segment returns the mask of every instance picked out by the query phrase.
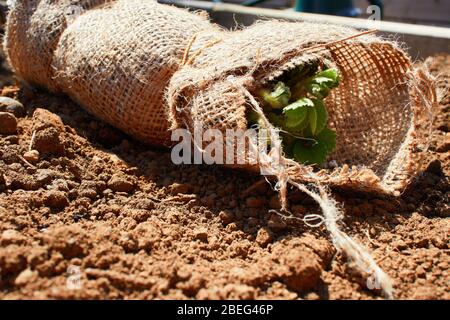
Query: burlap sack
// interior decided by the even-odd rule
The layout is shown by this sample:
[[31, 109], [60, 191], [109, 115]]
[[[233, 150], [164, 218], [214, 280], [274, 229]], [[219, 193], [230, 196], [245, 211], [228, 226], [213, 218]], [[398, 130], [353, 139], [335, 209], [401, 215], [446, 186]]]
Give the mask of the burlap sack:
[[[329, 158], [338, 162], [338, 169], [320, 171], [314, 178], [328, 184], [396, 194], [405, 188], [418, 171], [420, 163], [412, 154], [418, 140], [423, 138], [426, 132], [416, 130], [417, 120], [421, 113], [430, 111], [434, 97], [432, 85], [425, 73], [413, 70], [410, 59], [396, 44], [371, 35], [365, 35], [352, 38], [358, 31], [337, 26], [268, 21], [259, 23], [245, 30], [233, 32], [227, 37], [222, 37], [219, 43], [209, 48], [204, 48], [191, 64], [180, 69], [172, 78], [169, 89], [169, 104], [171, 108], [171, 122], [174, 128], [201, 121], [207, 128], [217, 128], [223, 130], [229, 128], [246, 129], [245, 112], [250, 107], [242, 87], [250, 93], [262, 84], [311, 59], [330, 62], [337, 66], [343, 75], [341, 83], [327, 100], [330, 126], [337, 132], [337, 149]], [[291, 170], [300, 180], [311, 181], [301, 170]]]
[[[68, 95], [93, 114], [142, 141], [156, 145], [170, 146], [170, 129], [181, 128], [193, 129], [194, 123], [201, 122], [204, 129], [247, 129], [246, 110], [252, 108], [262, 112], [251, 93], [264, 83], [297, 66], [312, 60], [326, 61], [337, 67], [342, 74], [341, 84], [327, 99], [330, 127], [337, 131], [337, 149], [329, 158], [337, 162], [338, 168], [317, 172], [281, 157], [281, 166], [272, 166], [273, 158], [282, 156], [276, 129], [272, 127], [271, 136], [274, 147], [258, 164], [278, 178], [281, 195], [285, 198], [287, 184], [294, 185], [316, 199], [324, 212], [326, 225], [338, 249], [344, 250], [358, 265], [361, 270], [375, 273], [386, 293], [391, 294], [390, 282], [367, 253], [338, 229], [336, 223], [340, 214], [322, 184], [399, 194], [419, 170], [419, 161], [412, 156], [412, 151], [424, 150], [416, 142], [429, 132], [416, 129], [417, 119], [422, 113], [431, 111], [435, 96], [432, 83], [424, 72], [413, 69], [410, 59], [396, 44], [355, 30], [336, 26], [274, 21], [261, 22], [241, 31], [226, 31], [210, 23], [204, 14], [194, 14], [148, 0], [19, 0], [10, 11], [6, 27], [5, 50], [17, 75], [30, 84]], [[318, 193], [304, 186], [304, 182], [315, 182], [319, 187]]]

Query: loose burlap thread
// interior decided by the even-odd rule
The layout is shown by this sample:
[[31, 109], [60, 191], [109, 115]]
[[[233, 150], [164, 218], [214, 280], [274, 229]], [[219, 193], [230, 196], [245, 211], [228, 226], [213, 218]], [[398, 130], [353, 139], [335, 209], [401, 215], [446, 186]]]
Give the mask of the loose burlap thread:
[[[347, 254], [361, 271], [375, 276], [388, 297], [393, 295], [391, 282], [366, 251], [338, 228], [338, 221], [342, 215], [325, 185], [397, 195], [410, 183], [419, 170], [420, 156], [418, 142], [430, 133], [417, 129], [417, 120], [425, 111], [432, 115], [435, 102], [435, 92], [432, 79], [425, 71], [413, 68], [410, 59], [395, 43], [383, 40], [371, 34], [337, 26], [277, 21], [264, 21], [243, 30], [226, 31], [211, 23], [204, 14], [193, 14], [177, 8], [158, 4], [154, 1], [124, 0], [19, 0], [11, 10], [6, 24], [5, 51], [16, 74], [25, 82], [58, 93], [66, 94], [96, 116], [146, 143], [161, 146], [171, 146], [170, 131], [177, 128], [193, 129], [195, 123], [202, 123], [204, 129], [247, 129], [246, 111], [255, 109], [267, 123], [272, 143], [272, 149], [260, 158], [257, 167], [276, 177], [284, 211], [288, 211], [286, 196], [289, 185], [296, 187], [316, 200], [324, 213], [324, 222], [337, 248]], [[330, 127], [337, 131], [337, 149], [330, 157], [338, 166], [317, 172], [283, 157], [278, 130], [268, 122], [252, 93], [262, 85], [290, 70], [309, 61], [327, 62], [338, 68], [342, 75], [342, 82], [327, 99]], [[315, 187], [307, 187], [307, 183], [314, 183]]]

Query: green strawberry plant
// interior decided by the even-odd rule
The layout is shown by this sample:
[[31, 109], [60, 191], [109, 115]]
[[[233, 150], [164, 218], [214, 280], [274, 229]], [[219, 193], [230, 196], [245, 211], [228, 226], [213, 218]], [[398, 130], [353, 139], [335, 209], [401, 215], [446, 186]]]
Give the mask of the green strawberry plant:
[[[319, 165], [326, 161], [327, 155], [336, 148], [336, 132], [327, 127], [328, 113], [324, 100], [334, 88], [338, 87], [340, 80], [340, 75], [337, 69], [327, 68], [320, 70], [318, 64], [309, 64], [291, 71], [281, 80], [258, 91], [258, 95], [268, 120], [275, 126], [282, 129], [281, 134], [285, 154], [300, 163], [311, 165]], [[251, 111], [248, 116], [249, 126], [262, 126], [258, 113]]]

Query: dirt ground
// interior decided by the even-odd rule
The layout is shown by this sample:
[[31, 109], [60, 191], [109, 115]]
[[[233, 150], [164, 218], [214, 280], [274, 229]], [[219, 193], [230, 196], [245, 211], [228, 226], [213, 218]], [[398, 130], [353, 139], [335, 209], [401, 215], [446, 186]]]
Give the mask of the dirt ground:
[[[67, 99], [13, 85], [4, 87], [0, 95], [15, 98], [23, 104], [9, 107], [17, 116], [17, 134], [12, 123], [11, 134], [0, 135], [0, 299], [7, 299], [155, 299], [382, 299], [380, 292], [368, 289], [366, 280], [356, 274], [341, 254], [336, 254], [324, 227], [312, 228], [294, 220], [285, 221], [267, 211], [278, 206], [276, 193], [258, 176], [215, 166], [176, 166], [171, 163], [169, 151], [146, 147], [91, 116]], [[450, 93], [442, 98], [428, 158], [422, 176], [398, 199], [336, 191], [335, 196], [345, 207], [344, 230], [368, 248], [377, 262], [393, 279], [397, 299], [450, 299], [449, 249], [450, 185]], [[450, 56], [441, 55], [432, 61], [432, 72], [441, 76], [441, 90], [450, 89]], [[299, 216], [320, 211], [308, 197], [298, 192], [290, 192], [292, 210]], [[30, 143], [41, 155], [29, 153]]]

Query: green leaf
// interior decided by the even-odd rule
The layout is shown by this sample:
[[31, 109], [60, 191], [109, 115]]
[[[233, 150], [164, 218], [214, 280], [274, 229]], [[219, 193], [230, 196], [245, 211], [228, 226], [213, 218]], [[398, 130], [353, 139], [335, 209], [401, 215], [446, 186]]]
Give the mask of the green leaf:
[[336, 133], [332, 130], [326, 127], [317, 137], [315, 142], [306, 141], [302, 140], [298, 140], [295, 144], [293, 149], [294, 159], [298, 162], [308, 165], [320, 164], [326, 161], [327, 155], [335, 149], [336, 145]]
[[314, 83], [310, 83], [306, 85], [306, 90], [313, 95], [319, 99], [323, 99], [327, 97], [330, 91], [330, 90], [328, 87]]
[[297, 109], [300, 107], [314, 107], [314, 104], [312, 100], [308, 98], [302, 98], [291, 104], [287, 106], [283, 109], [283, 113], [285, 113], [289, 111]]
[[321, 76], [318, 76], [313, 78], [313, 81], [318, 84], [331, 84], [335, 82], [335, 80], [333, 79]]
[[340, 79], [340, 75], [337, 69], [331, 68], [327, 69], [320, 72], [315, 76], [313, 80], [318, 84], [322, 84], [326, 85], [330, 89], [335, 87], [338, 86]]
[[278, 82], [274, 89], [274, 90], [271, 95], [275, 98], [282, 98], [287, 96], [290, 97], [290, 89], [282, 82]]
[[308, 114], [308, 109], [315, 106], [312, 100], [308, 98], [302, 98], [284, 108], [283, 112], [286, 118], [286, 126], [289, 128], [295, 128], [301, 126], [306, 119]]
[[317, 137], [317, 141], [322, 144], [326, 146], [327, 152], [330, 153], [334, 151], [336, 147], [336, 141], [337, 135], [335, 131], [327, 127], [322, 130], [322, 131]]
[[[264, 101], [264, 109], [268, 119], [274, 126], [282, 128], [281, 135], [283, 143], [283, 150], [286, 155], [301, 163], [311, 165], [324, 163], [327, 157], [336, 147], [336, 133], [327, 127], [328, 115], [326, 106], [322, 100], [326, 98], [332, 89], [339, 85], [340, 77], [339, 70], [324, 66], [325, 70], [318, 72], [319, 66], [306, 64], [291, 71], [284, 76], [280, 82], [276, 83], [274, 87], [261, 90], [259, 94]], [[248, 117], [249, 123], [260, 124], [261, 118], [249, 112]], [[260, 140], [268, 140], [267, 137], [258, 136]], [[294, 102], [289, 104], [289, 100]]]
[[284, 107], [289, 104], [289, 101], [291, 97], [291, 92], [289, 87], [287, 86], [282, 82], [278, 82], [272, 92], [270, 92], [267, 90], [262, 90], [260, 91], [260, 95], [267, 104], [271, 107], [275, 109], [280, 109]]
[[315, 107], [311, 108], [309, 108], [308, 113], [308, 117], [310, 128], [312, 135], [314, 135], [316, 134], [317, 124], [317, 111]]
[[325, 77], [333, 80], [336, 81], [338, 80], [340, 76], [338, 70], [334, 68], [328, 68], [330, 69], [326, 69], [318, 73], [317, 72], [317, 77]]
[[335, 69], [327, 69], [319, 73], [308, 81], [305, 85], [306, 90], [313, 95], [319, 99], [323, 99], [327, 97], [331, 89], [335, 87], [339, 84], [339, 72]]
[[[313, 135], [316, 135], [320, 133], [326, 127], [328, 119], [328, 115], [326, 107], [322, 101], [317, 99], [312, 99], [315, 107], [317, 116], [316, 123], [316, 127], [314, 132]], [[312, 127], [311, 130], [312, 132]]]
[[298, 140], [295, 144], [293, 149], [294, 159], [298, 162], [308, 165], [321, 164], [326, 160], [327, 153], [327, 149], [325, 145], [318, 143], [312, 144], [314, 145], [309, 145], [310, 143], [304, 141]]

